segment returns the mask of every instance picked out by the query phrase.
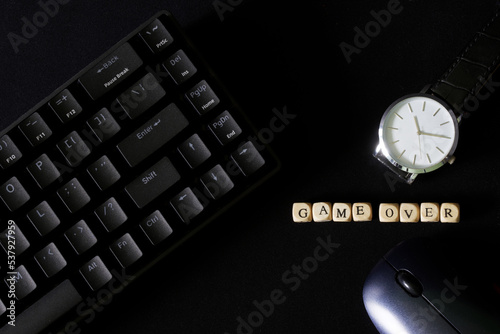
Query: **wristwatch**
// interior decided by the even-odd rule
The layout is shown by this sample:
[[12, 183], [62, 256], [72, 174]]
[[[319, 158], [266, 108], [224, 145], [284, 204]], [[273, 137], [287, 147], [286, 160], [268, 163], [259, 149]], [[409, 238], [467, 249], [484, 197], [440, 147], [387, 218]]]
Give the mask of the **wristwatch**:
[[462, 119], [466, 118], [478, 108], [479, 102], [490, 96], [492, 77], [499, 65], [500, 55], [500, 28], [499, 11], [494, 16], [481, 31], [477, 32], [472, 40], [443, 76], [434, 85], [428, 85], [419, 93], [407, 95], [398, 99], [389, 106], [383, 115], [378, 129], [379, 143], [374, 153], [375, 157], [410, 185], [419, 174], [430, 172], [435, 170], [447, 163], [453, 163], [455, 159], [453, 155], [457, 145], [459, 135], [458, 126]]

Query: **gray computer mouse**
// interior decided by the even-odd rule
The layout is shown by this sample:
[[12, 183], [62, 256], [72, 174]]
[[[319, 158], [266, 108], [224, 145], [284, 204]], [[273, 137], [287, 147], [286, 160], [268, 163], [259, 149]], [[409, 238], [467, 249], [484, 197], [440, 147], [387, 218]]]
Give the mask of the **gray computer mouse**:
[[[419, 238], [406, 241], [399, 244], [387, 253], [375, 266], [365, 281], [363, 292], [364, 304], [370, 318], [379, 332], [385, 334], [412, 334], [417, 333], [434, 334], [458, 333], [485, 334], [500, 333], [500, 295], [489, 282], [470, 277], [483, 275], [481, 272], [465, 273], [456, 269], [432, 240]], [[485, 272], [492, 268], [484, 268]]]

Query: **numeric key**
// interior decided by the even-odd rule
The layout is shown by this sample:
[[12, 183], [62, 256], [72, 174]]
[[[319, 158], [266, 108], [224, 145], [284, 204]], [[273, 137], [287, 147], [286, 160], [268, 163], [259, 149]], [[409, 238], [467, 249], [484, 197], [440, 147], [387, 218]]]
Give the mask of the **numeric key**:
[[5, 169], [11, 166], [19, 160], [22, 156], [20, 151], [8, 135], [4, 135], [0, 140], [0, 167]]

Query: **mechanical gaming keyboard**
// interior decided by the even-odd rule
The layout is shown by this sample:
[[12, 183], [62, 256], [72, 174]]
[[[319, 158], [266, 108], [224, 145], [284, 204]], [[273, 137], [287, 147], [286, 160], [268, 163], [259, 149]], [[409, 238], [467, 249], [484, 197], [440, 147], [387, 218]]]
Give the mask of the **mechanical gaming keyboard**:
[[0, 333], [36, 333], [55, 328], [74, 330], [78, 324], [73, 321], [85, 315], [88, 299], [106, 303], [112, 293], [117, 293], [161, 258], [274, 173], [280, 164], [269, 148], [257, 143], [254, 130], [240, 109], [195, 49], [169, 12], [160, 12], [88, 66], [6, 129], [0, 133], [0, 239], [1, 246]]

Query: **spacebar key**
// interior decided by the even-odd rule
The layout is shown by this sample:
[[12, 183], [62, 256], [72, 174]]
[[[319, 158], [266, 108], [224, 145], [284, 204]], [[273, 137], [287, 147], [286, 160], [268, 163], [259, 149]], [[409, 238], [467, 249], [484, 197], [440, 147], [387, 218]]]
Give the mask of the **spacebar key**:
[[164, 157], [158, 162], [139, 176], [126, 187], [125, 189], [138, 208], [142, 208], [159, 196], [178, 181], [180, 180], [180, 175], [167, 157]]
[[0, 334], [24, 334], [39, 333], [57, 319], [70, 310], [83, 300], [73, 285], [69, 280], [65, 280], [37, 301], [16, 317], [15, 326], [7, 324], [0, 328]]

